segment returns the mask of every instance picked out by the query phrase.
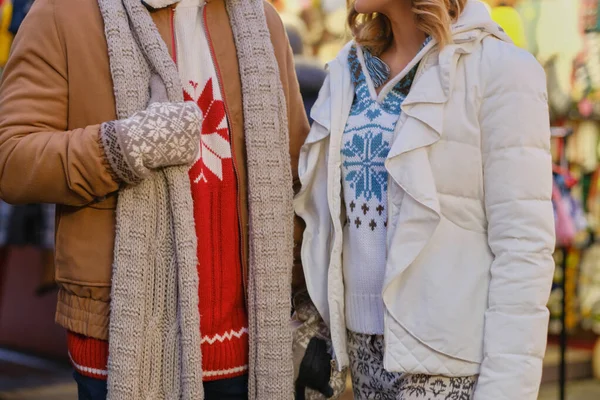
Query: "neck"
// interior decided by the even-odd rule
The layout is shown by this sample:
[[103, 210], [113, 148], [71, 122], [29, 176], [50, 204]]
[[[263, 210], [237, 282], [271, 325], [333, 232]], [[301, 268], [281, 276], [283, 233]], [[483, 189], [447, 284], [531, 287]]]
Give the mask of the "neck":
[[412, 1], [406, 1], [395, 2], [393, 8], [384, 13], [390, 21], [393, 36], [393, 40], [390, 47], [390, 51], [400, 54], [410, 55], [414, 56], [420, 49], [426, 37], [425, 33], [417, 27], [415, 16], [412, 10]]

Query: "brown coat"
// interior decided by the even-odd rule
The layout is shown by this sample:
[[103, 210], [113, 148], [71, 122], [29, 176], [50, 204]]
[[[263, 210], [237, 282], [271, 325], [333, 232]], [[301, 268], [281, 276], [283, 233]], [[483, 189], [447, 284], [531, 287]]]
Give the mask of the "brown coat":
[[[47, 202], [57, 204], [56, 259], [56, 278], [60, 288], [56, 317], [58, 323], [72, 331], [100, 339], [108, 339], [111, 270], [115, 232], [115, 212], [119, 183], [114, 180], [99, 141], [99, 124], [116, 119], [115, 103], [102, 18], [96, 0], [37, 0], [15, 39], [11, 56], [3, 75], [0, 87], [0, 198], [11, 203]], [[235, 46], [223, 0], [211, 0], [206, 8], [209, 37], [213, 40], [217, 68], [222, 78], [240, 181], [239, 198], [242, 222], [243, 264], [247, 271], [248, 229], [246, 158], [240, 78]], [[299, 150], [308, 132], [308, 126], [294, 70], [293, 60], [283, 25], [274, 9], [265, 4], [265, 12], [287, 102], [293, 175], [296, 180]], [[152, 17], [172, 53], [172, 7], [153, 12]], [[301, 227], [297, 223], [296, 242], [301, 238]]]

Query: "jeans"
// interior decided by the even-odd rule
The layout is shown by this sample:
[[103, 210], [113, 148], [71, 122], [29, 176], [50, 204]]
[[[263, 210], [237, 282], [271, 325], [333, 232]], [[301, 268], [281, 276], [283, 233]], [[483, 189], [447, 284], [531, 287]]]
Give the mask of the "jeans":
[[[214, 381], [204, 383], [205, 400], [248, 400], [248, 376], [243, 376], [234, 378]], [[75, 371], [74, 377], [78, 387], [78, 400], [106, 400], [107, 394], [107, 382], [104, 380], [100, 380], [83, 376]]]
[[244, 376], [216, 381], [204, 382], [205, 400], [248, 400], [248, 376], [244, 374]]
[[78, 400], [105, 400], [107, 396], [107, 381], [87, 377], [75, 372], [74, 377], [78, 387]]

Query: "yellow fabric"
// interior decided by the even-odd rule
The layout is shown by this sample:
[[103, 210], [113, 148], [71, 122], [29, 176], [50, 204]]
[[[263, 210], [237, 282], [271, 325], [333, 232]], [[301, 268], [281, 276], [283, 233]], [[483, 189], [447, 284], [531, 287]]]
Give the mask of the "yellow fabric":
[[3, 4], [0, 8], [0, 14], [1, 12], [0, 21], [0, 68], [3, 68], [7, 62], [10, 50], [12, 44], [13, 36], [8, 30], [11, 21], [12, 15], [12, 2], [9, 0], [5, 0]]
[[526, 41], [523, 22], [518, 12], [512, 7], [504, 6], [492, 7], [491, 13], [492, 19], [502, 27], [508, 35], [518, 47], [525, 48], [526, 46]]

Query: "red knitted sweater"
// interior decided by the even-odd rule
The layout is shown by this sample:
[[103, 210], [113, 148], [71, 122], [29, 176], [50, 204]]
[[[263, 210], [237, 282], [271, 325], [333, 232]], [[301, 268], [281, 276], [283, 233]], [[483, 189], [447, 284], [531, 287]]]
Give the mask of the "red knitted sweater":
[[[201, 151], [198, 158], [189, 171], [193, 199], [195, 224], [198, 246], [199, 304], [203, 377], [205, 381], [229, 378], [246, 374], [248, 367], [248, 319], [245, 304], [240, 242], [240, 228], [238, 202], [238, 181], [225, 106], [220, 88], [218, 71], [210, 61], [213, 55], [209, 39], [201, 34], [204, 30], [200, 11], [203, 1], [185, 3], [180, 14], [173, 14], [172, 26], [176, 49], [183, 57], [175, 57], [182, 79], [185, 101], [195, 101], [202, 111], [203, 119], [201, 142]], [[101, 379], [107, 379], [108, 342], [69, 333], [68, 338], [69, 353], [74, 367], [83, 375]], [[194, 24], [196, 29], [189, 29]]]
[[[245, 374], [248, 367], [248, 323], [243, 289], [244, 285], [241, 261], [237, 179], [228, 124], [223, 100], [215, 99], [215, 91], [220, 90], [211, 77], [201, 91], [198, 84], [190, 82], [184, 95], [186, 101], [195, 101], [203, 112], [202, 139], [202, 148], [199, 158], [190, 169], [196, 233], [198, 241], [199, 307], [201, 318], [203, 377], [205, 381], [229, 378]], [[76, 370], [83, 375], [99, 379], [107, 379], [108, 342], [78, 335], [69, 331], [68, 336], [69, 355]]]

